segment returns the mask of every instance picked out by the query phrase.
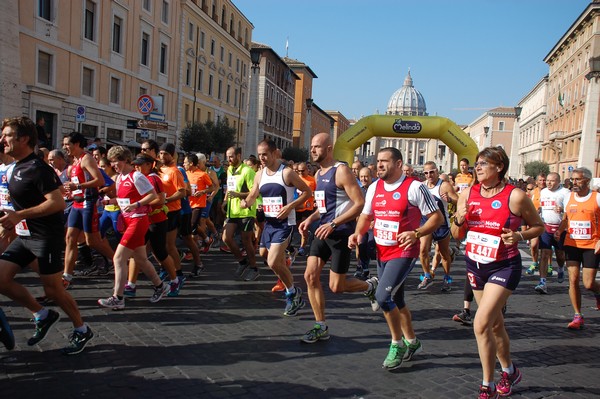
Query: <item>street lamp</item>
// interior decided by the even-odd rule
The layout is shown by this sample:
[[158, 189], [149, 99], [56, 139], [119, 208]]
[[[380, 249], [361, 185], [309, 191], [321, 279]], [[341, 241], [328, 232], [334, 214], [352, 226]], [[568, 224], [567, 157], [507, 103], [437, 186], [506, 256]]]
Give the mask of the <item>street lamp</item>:
[[309, 98], [305, 100], [306, 105], [307, 117], [305, 125], [305, 127], [304, 148], [309, 149], [310, 149], [311, 131], [312, 127], [311, 126], [312, 119], [311, 121], [311, 111], [313, 103], [313, 98]]
[[511, 142], [511, 147], [509, 172], [509, 176], [517, 179], [520, 174], [521, 164], [522, 164], [519, 160], [519, 150], [522, 146], [519, 146], [520, 132], [520, 116], [522, 111], [522, 107], [517, 106], [514, 107], [515, 115], [515, 121], [513, 127], [513, 134]]
[[258, 112], [259, 82], [261, 53], [260, 49], [255, 48], [251, 48], [250, 52], [251, 62], [252, 64], [251, 69], [252, 73], [249, 100], [247, 129], [247, 133], [245, 143], [245, 154], [247, 155], [252, 153], [255, 151], [258, 144], [258, 133], [259, 128], [258, 117]]

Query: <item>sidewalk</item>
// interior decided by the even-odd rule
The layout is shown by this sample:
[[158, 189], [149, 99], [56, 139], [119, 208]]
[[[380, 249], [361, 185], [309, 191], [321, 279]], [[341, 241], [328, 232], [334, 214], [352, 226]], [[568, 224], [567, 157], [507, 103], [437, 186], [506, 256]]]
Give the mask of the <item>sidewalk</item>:
[[[178, 298], [166, 298], [154, 305], [148, 301], [152, 291], [145, 279], [140, 279], [137, 298], [126, 301], [126, 310], [118, 312], [99, 308], [95, 301], [112, 293], [112, 277], [76, 279], [72, 294], [77, 299], [84, 317], [97, 335], [82, 354], [71, 357], [62, 356], [58, 350], [66, 344], [71, 325], [65, 315], [39, 346], [28, 347], [25, 342], [32, 332], [29, 312], [1, 297], [0, 303], [15, 331], [17, 347], [9, 353], [0, 347], [0, 390], [2, 398], [120, 398], [259, 398], [475, 398], [482, 377], [473, 330], [451, 320], [453, 314], [463, 306], [464, 260], [459, 256], [455, 263], [453, 290], [449, 293], [440, 293], [440, 277], [426, 292], [416, 291], [420, 267], [416, 266], [407, 281], [406, 301], [413, 313], [415, 330], [425, 350], [393, 373], [380, 368], [387, 353], [390, 337], [382, 314], [372, 312], [368, 300], [360, 294], [333, 295], [326, 287], [328, 323], [332, 337], [329, 341], [308, 345], [298, 340], [314, 324], [309, 304], [294, 318], [283, 317], [285, 302], [281, 293], [272, 294], [270, 290], [276, 279], [271, 272], [263, 268], [261, 277], [255, 282], [234, 281], [232, 275], [235, 265], [232, 256], [214, 249], [203, 257], [207, 270], [201, 278], [188, 279]], [[507, 323], [515, 363], [523, 370], [523, 380], [516, 388], [513, 398], [595, 398], [600, 396], [600, 313], [590, 309], [595, 303], [591, 294], [583, 294], [587, 329], [571, 332], [566, 327], [572, 316], [568, 293], [568, 283], [557, 284], [554, 277], [549, 279], [550, 296], [539, 296], [533, 289], [539, 278], [523, 275], [522, 283], [508, 304]], [[306, 258], [298, 257], [293, 270], [297, 282], [304, 290], [303, 272]], [[41, 294], [39, 282], [31, 273], [19, 277], [36, 295]], [[529, 258], [524, 256], [524, 267], [530, 264]], [[184, 263], [184, 270], [191, 271], [191, 265]]]

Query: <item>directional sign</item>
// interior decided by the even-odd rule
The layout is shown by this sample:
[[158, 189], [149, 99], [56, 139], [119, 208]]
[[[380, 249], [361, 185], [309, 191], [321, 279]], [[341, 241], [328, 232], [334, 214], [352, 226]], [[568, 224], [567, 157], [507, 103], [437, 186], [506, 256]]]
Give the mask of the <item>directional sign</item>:
[[164, 122], [156, 121], [145, 120], [141, 119], [142, 120], [138, 120], [137, 126], [139, 129], [158, 130], [168, 130], [168, 123]]
[[76, 111], [76, 122], [85, 122], [86, 120], [86, 108], [83, 106], [77, 106]]
[[153, 111], [154, 107], [154, 101], [151, 96], [147, 95], [142, 95], [138, 98], [137, 103], [137, 107], [139, 112], [143, 115], [148, 115]]

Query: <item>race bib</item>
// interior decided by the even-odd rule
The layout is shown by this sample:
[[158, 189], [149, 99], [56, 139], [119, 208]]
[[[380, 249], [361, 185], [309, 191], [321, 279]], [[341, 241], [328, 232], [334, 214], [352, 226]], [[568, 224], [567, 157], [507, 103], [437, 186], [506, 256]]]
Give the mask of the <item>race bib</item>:
[[590, 240], [592, 237], [591, 232], [592, 234], [591, 221], [569, 221], [569, 233], [571, 238], [575, 240]]
[[237, 176], [228, 176], [227, 181], [227, 190], [230, 191], [236, 191], [237, 181]]
[[27, 225], [26, 220], [22, 220], [16, 225], [15, 226], [15, 231], [17, 235], [22, 236], [28, 237], [32, 235]]
[[499, 246], [502, 238], [484, 233], [469, 231], [467, 234], [467, 239], [466, 252], [470, 259], [478, 263], [487, 264], [497, 260]]
[[541, 208], [544, 209], [550, 210], [554, 210], [557, 204], [556, 199], [542, 198], [540, 202]]
[[[77, 176], [73, 176], [72, 178], [71, 176], [71, 182], [76, 185], [79, 185], [80, 183], [80, 182]], [[81, 195], [83, 194], [83, 190], [76, 190], [72, 191], [72, 196]]]
[[327, 212], [325, 201], [325, 192], [321, 190], [317, 191], [315, 191], [314, 194], [315, 202], [318, 208], [320, 214], [323, 214]]
[[276, 217], [283, 207], [283, 201], [282, 197], [263, 197], [263, 209], [265, 217], [269, 217], [274, 218]]
[[0, 187], [0, 204], [2, 207], [3, 208], [7, 208], [10, 202], [10, 195], [7, 187]]
[[190, 184], [191, 190], [191, 195], [194, 195], [197, 191], [197, 185], [195, 184]]
[[375, 241], [378, 245], [387, 246], [398, 246], [397, 238], [399, 226], [399, 222], [392, 221], [380, 219], [376, 219], [374, 226], [374, 235]]
[[458, 193], [462, 192], [464, 190], [469, 187], [469, 184], [467, 183], [461, 183], [457, 184]]
[[122, 209], [130, 205], [130, 203], [131, 203], [129, 198], [117, 198], [117, 202], [120, 208]]

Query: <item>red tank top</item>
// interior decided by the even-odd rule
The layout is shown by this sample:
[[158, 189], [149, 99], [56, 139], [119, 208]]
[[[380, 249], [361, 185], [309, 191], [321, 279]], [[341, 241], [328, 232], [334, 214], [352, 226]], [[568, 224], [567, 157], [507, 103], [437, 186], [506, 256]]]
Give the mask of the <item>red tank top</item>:
[[421, 214], [419, 208], [411, 204], [408, 200], [408, 191], [411, 184], [416, 179], [410, 178], [406, 178], [395, 191], [386, 191], [383, 180], [379, 179], [376, 184], [375, 194], [373, 199], [372, 208], [374, 216], [374, 228], [373, 232], [376, 244], [378, 256], [380, 260], [385, 261], [396, 258], [414, 258], [419, 256], [419, 240], [408, 249], [400, 248], [397, 239], [398, 234], [402, 232], [416, 230], [420, 225]]
[[143, 206], [136, 209], [132, 212], [124, 212], [123, 210], [124, 204], [132, 204], [141, 200], [144, 196], [139, 193], [135, 185], [133, 176], [136, 171], [133, 171], [126, 175], [119, 175], [117, 182], [117, 197], [123, 217], [133, 218], [146, 216], [150, 207], [148, 206]]
[[486, 198], [481, 195], [481, 184], [476, 184], [471, 189], [467, 203], [468, 208], [466, 218], [468, 228], [466, 254], [473, 261], [484, 264], [496, 261], [509, 259], [519, 254], [517, 244], [506, 246], [500, 238], [503, 228], [508, 228], [515, 231], [522, 225], [522, 218], [515, 215], [510, 211], [509, 204], [510, 196], [515, 187], [507, 184], [502, 191], [490, 198]]
[[[149, 214], [151, 224], [159, 223], [167, 220], [167, 216], [168, 208], [164, 205], [151, 205], [151, 210]], [[162, 181], [159, 176], [154, 173], [150, 173], [150, 174], [146, 176], [150, 182], [153, 186], [158, 195], [164, 192]]]
[[[89, 179], [89, 174], [85, 172], [81, 165], [83, 158], [89, 153], [83, 153], [80, 158], [75, 158], [73, 164], [71, 168], [71, 172], [70, 179], [72, 183], [76, 185], [86, 183]], [[72, 206], [75, 208], [88, 208], [92, 205], [95, 205], [95, 203], [90, 203], [90, 200], [94, 201], [98, 198], [85, 198], [90, 196], [91, 193], [85, 192], [89, 190], [87, 189], [76, 190], [71, 191], [70, 196], [75, 200]]]

